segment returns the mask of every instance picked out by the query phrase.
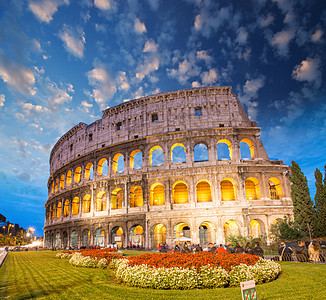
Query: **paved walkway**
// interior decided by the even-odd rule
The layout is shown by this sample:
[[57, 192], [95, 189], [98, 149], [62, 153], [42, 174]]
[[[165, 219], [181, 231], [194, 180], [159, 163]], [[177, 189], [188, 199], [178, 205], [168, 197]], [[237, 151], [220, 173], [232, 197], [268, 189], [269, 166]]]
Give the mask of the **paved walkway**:
[[2, 264], [6, 257], [8, 252], [4, 251], [5, 250], [0, 250], [0, 269], [2, 265]]

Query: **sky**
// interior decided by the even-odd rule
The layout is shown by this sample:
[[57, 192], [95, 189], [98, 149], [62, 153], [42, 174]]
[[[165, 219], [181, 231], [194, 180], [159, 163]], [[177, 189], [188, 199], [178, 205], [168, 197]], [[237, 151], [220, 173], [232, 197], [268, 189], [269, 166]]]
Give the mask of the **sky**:
[[326, 0], [251, 0], [245, 1], [229, 0], [225, 1], [185, 0], [37, 0], [0, 0], [0, 213], [6, 216], [8, 220], [26, 228], [32, 226], [36, 228], [35, 234], [42, 237], [45, 213], [44, 206], [47, 199], [47, 182], [49, 175], [49, 158], [51, 149], [59, 138], [76, 124], [83, 122], [89, 124], [102, 117], [102, 110], [126, 101], [153, 94], [194, 87], [215, 86], [231, 86], [250, 117], [261, 129], [261, 139], [270, 158], [282, 160], [289, 166], [292, 160], [297, 162], [308, 179], [312, 198], [315, 192], [314, 173], [316, 168], [323, 170], [326, 160], [326, 87], [325, 83], [326, 51]]

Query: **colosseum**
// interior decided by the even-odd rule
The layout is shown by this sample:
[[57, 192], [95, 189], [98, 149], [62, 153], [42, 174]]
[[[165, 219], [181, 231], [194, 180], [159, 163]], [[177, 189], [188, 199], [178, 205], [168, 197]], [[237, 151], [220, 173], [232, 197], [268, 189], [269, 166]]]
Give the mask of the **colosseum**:
[[102, 118], [91, 124], [79, 123], [60, 138], [50, 153], [50, 176], [48, 182], [48, 199], [45, 205], [46, 215], [44, 231], [46, 246], [59, 248], [116, 245], [120, 247], [135, 246], [155, 250], [162, 241], [172, 246], [182, 239], [205, 245], [210, 242], [225, 243], [227, 236], [240, 234], [255, 237], [263, 236], [269, 239], [271, 225], [285, 216], [293, 216], [293, 204], [290, 196], [289, 167], [281, 161], [270, 160], [260, 139], [260, 127], [248, 118], [236, 95], [227, 87], [195, 88], [157, 94], [126, 102], [104, 110]]

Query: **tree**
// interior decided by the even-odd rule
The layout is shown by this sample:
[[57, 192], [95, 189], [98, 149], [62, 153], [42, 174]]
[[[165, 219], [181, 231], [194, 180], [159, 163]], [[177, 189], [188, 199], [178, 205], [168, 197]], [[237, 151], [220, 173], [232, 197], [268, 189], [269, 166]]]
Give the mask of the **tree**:
[[290, 220], [286, 217], [283, 220], [271, 225], [271, 236], [273, 240], [277, 243], [279, 243], [279, 241], [290, 240], [295, 240], [300, 239], [304, 237], [304, 234], [300, 227], [297, 223]]
[[314, 199], [315, 199], [315, 203], [317, 218], [316, 235], [322, 237], [326, 237], [326, 177], [326, 167], [325, 165], [325, 170], [324, 185], [323, 182], [323, 177], [321, 171], [317, 168], [315, 172], [315, 177], [316, 181], [315, 183], [316, 189], [316, 193]]
[[291, 194], [294, 210], [293, 208], [295, 222], [300, 225], [302, 231], [307, 235], [309, 235], [311, 230], [311, 234], [314, 235], [315, 231], [316, 223], [316, 215], [314, 206], [310, 196], [307, 180], [300, 168], [298, 164], [294, 160], [292, 162], [291, 170], [292, 174], [289, 178], [292, 183], [291, 188]]

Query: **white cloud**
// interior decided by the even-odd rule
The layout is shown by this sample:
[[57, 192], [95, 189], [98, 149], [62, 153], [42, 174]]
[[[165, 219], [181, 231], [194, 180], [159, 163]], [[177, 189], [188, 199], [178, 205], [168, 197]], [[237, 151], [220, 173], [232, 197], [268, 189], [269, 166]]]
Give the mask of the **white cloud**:
[[147, 1], [149, 5], [152, 10], [157, 10], [159, 7], [159, 1], [161, 0], [147, 0]]
[[106, 11], [112, 9], [114, 5], [114, 1], [110, 0], [94, 0], [94, 6], [101, 10], [105, 10]]
[[211, 85], [217, 82], [218, 78], [218, 73], [216, 69], [211, 69], [207, 72], [203, 72], [201, 75], [201, 77], [203, 85]]
[[237, 31], [237, 36], [235, 40], [237, 43], [242, 44], [242, 45], [246, 43], [248, 38], [248, 33], [244, 27], [240, 27]]
[[85, 112], [88, 113], [89, 113], [89, 109], [93, 107], [93, 104], [89, 103], [85, 100], [81, 102], [81, 105]]
[[22, 106], [22, 108], [24, 112], [24, 114], [29, 116], [30, 115], [33, 113], [40, 114], [38, 113], [42, 113], [48, 111], [47, 108], [43, 107], [40, 105], [34, 105], [31, 103], [23, 103]]
[[284, 30], [275, 34], [270, 41], [270, 44], [274, 47], [275, 47], [279, 55], [283, 56], [287, 56], [289, 44], [291, 41], [295, 36], [295, 34], [293, 30], [289, 29], [290, 30]]
[[111, 99], [114, 94], [116, 91], [116, 87], [114, 81], [103, 65], [98, 65], [100, 66], [95, 67], [90, 71], [87, 74], [88, 80], [89, 82], [94, 88], [91, 94], [91, 98], [92, 96], [96, 102], [102, 109], [106, 107], [106, 102]]
[[311, 36], [311, 41], [315, 42], [319, 42], [320, 41], [323, 34], [323, 31], [321, 29], [317, 29]]
[[201, 86], [199, 82], [197, 81], [193, 81], [192, 84], [193, 89], [194, 88], [199, 87]]
[[134, 29], [136, 33], [141, 34], [146, 32], [147, 31], [144, 23], [142, 23], [137, 17], [134, 22]]
[[39, 20], [48, 23], [53, 19], [53, 15], [57, 12], [59, 6], [66, 4], [69, 4], [69, 0], [40, 0], [38, 1], [30, 1], [29, 6], [30, 9]]
[[274, 20], [274, 16], [272, 14], [268, 14], [268, 15], [259, 18], [258, 21], [259, 26], [262, 28], [269, 26]]
[[157, 71], [160, 65], [160, 62], [158, 57], [154, 56], [150, 56], [145, 59], [144, 63], [140, 65], [137, 69], [136, 78], [143, 80], [145, 76], [146, 76], [155, 71]]
[[59, 35], [60, 39], [62, 40], [67, 51], [79, 58], [83, 57], [84, 46], [86, 42], [85, 37], [85, 33], [80, 30], [75, 30], [66, 26], [65, 25]]
[[144, 47], [143, 52], [157, 52], [158, 48], [158, 46], [155, 42], [148, 40], [150, 41], [147, 41]]
[[48, 101], [49, 102], [48, 106], [51, 110], [55, 110], [59, 106], [72, 100], [72, 96], [68, 93], [74, 93], [73, 85], [69, 84], [63, 87], [58, 87], [56, 83], [52, 82], [53, 83], [49, 83], [47, 87]]
[[16, 113], [15, 116], [18, 120], [24, 120], [25, 118], [23, 114], [21, 113]]
[[307, 60], [303, 60], [300, 65], [295, 66], [295, 67], [292, 73], [292, 77], [297, 80], [300, 81], [306, 81], [313, 85], [313, 86], [317, 88], [321, 87], [322, 77], [320, 69], [320, 60], [318, 59], [307, 58]]
[[5, 99], [5, 95], [4, 94], [0, 94], [0, 107], [4, 106]]
[[130, 87], [130, 86], [127, 79], [126, 74], [126, 72], [121, 72], [123, 71], [119, 72], [119, 74], [116, 79], [117, 84], [117, 88], [120, 90], [123, 90], [128, 91]]
[[212, 58], [211, 56], [207, 54], [207, 51], [203, 50], [199, 50], [201, 51], [197, 51], [197, 58], [205, 61], [206, 63], [206, 64], [210, 62], [211, 62]]

